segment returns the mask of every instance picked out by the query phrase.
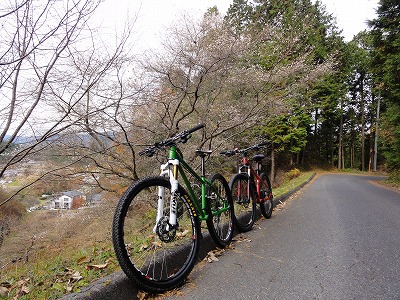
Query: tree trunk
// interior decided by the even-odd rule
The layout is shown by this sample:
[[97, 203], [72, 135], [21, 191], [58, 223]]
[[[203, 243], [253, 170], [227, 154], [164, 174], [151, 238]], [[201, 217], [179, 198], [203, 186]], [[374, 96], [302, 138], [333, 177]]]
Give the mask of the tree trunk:
[[314, 131], [314, 136], [317, 136], [318, 132], [317, 133], [318, 124], [319, 110], [317, 107], [315, 110], [315, 116]]
[[365, 169], [365, 122], [365, 116], [364, 103], [365, 101], [364, 96], [365, 98], [364, 91], [364, 76], [361, 76], [360, 86], [361, 98], [360, 106], [361, 114], [361, 145], [361, 171], [364, 171]]
[[342, 144], [342, 149], [341, 153], [342, 159], [342, 169], [345, 169], [345, 154], [344, 147]]
[[274, 182], [275, 166], [275, 158], [274, 143], [272, 143], [271, 148], [271, 169], [270, 176], [271, 186]]
[[378, 96], [377, 112], [376, 121], [375, 137], [374, 146], [374, 156], [373, 171], [376, 172], [377, 170], [377, 152], [378, 134], [379, 123], [380, 113], [380, 93]]
[[343, 120], [342, 105], [342, 101], [340, 102], [341, 108], [340, 125], [339, 135], [338, 156], [338, 168], [339, 170], [345, 167], [343, 165], [342, 163], [343, 149], [342, 143], [343, 135]]
[[[294, 153], [290, 152], [290, 166], [292, 167], [294, 163], [293, 154]], [[290, 143], [290, 147], [292, 150], [293, 144], [293, 139], [291, 139]]]
[[350, 168], [353, 169], [354, 167], [354, 143], [352, 140], [350, 148]]

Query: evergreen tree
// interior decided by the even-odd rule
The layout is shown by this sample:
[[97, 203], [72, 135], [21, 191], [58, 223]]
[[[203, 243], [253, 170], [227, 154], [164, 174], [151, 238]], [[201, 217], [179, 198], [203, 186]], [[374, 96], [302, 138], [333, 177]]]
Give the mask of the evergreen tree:
[[[356, 115], [360, 134], [361, 146], [360, 144], [361, 153], [359, 154], [361, 167], [359, 168], [363, 171], [366, 170], [369, 153], [369, 144], [366, 143], [366, 133], [374, 121], [374, 113], [372, 109], [373, 102], [372, 89], [373, 84], [371, 74], [371, 37], [369, 33], [365, 31], [362, 31], [354, 37], [354, 38], [348, 45], [351, 52], [348, 53], [351, 66], [351, 72], [348, 81], [348, 87], [351, 99], [350, 105], [354, 105], [354, 111], [358, 112]], [[372, 116], [372, 119], [366, 116]]]
[[373, 54], [373, 69], [375, 80], [379, 89], [379, 93], [385, 101], [386, 110], [382, 116], [382, 125], [384, 141], [384, 153], [389, 169], [394, 170], [400, 170], [400, 74], [400, 2], [397, 0], [381, 0], [377, 10], [377, 18], [369, 23], [372, 29], [374, 51]]
[[233, 0], [233, 2], [228, 9], [227, 13], [225, 17], [225, 21], [229, 23], [232, 28], [238, 32], [245, 30], [250, 23], [251, 17], [253, 14], [253, 6], [246, 0]]

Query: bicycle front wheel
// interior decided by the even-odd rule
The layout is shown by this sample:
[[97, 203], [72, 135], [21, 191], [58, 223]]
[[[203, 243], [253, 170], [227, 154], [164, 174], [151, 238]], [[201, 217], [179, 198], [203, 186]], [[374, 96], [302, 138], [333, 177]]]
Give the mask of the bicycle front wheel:
[[272, 189], [270, 181], [268, 177], [265, 173], [260, 174], [261, 184], [261, 189], [260, 187], [261, 194], [261, 198], [260, 207], [262, 215], [267, 219], [271, 218], [273, 209], [273, 198]]
[[252, 189], [253, 189], [248, 175], [243, 173], [239, 173], [232, 177], [229, 184], [232, 195], [233, 202], [234, 206], [234, 221], [236, 226], [240, 232], [246, 232], [252, 229], [255, 221], [256, 215], [256, 202], [252, 199], [254, 194]]
[[[114, 249], [120, 265], [125, 274], [135, 282], [139, 288], [149, 292], [159, 293], [180, 286], [193, 268], [199, 249], [200, 223], [189, 197], [183, 188], [179, 187], [175, 196], [171, 195], [170, 181], [162, 177], [147, 177], [131, 185], [120, 199], [115, 212], [112, 231]], [[170, 203], [172, 198], [176, 208], [177, 224], [173, 226], [169, 221]], [[164, 199], [162, 208], [158, 209], [161, 203], [160, 199]]]
[[211, 183], [207, 190], [207, 211], [209, 216], [207, 220], [207, 226], [210, 234], [215, 243], [219, 246], [224, 247], [229, 244], [233, 236], [233, 205], [228, 183], [224, 177], [220, 174], [217, 173], [210, 176], [209, 180]]

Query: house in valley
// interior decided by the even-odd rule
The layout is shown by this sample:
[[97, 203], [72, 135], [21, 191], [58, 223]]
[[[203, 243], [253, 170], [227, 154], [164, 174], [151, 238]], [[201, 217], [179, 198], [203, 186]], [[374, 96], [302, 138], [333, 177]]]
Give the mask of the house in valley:
[[61, 194], [61, 195], [51, 201], [50, 208], [55, 209], [76, 209], [83, 206], [85, 202], [86, 198], [86, 197], [82, 192], [78, 191], [67, 191], [62, 193]]

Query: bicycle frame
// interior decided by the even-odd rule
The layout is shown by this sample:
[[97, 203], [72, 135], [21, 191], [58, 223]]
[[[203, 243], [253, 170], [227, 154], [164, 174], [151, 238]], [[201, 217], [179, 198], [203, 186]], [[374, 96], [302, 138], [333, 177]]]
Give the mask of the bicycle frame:
[[[261, 179], [259, 175], [260, 165], [259, 167], [259, 162], [257, 162], [257, 167], [255, 171], [248, 158], [244, 156], [241, 160], [241, 164], [239, 167], [239, 172], [240, 172], [248, 174], [249, 179], [247, 189], [247, 195], [250, 196], [250, 184], [254, 184], [255, 185], [256, 197], [253, 197], [253, 201], [257, 202], [258, 203], [265, 200], [263, 198], [261, 195]], [[243, 172], [243, 168], [244, 169], [246, 170]]]
[[[169, 221], [170, 225], [175, 226], [177, 223], [177, 199], [176, 194], [179, 186], [178, 177], [179, 173], [182, 178], [192, 201], [188, 202], [193, 204], [194, 212], [198, 214], [199, 219], [202, 221], [206, 220], [210, 217], [206, 210], [207, 202], [207, 187], [211, 188], [217, 197], [222, 198], [218, 191], [214, 187], [210, 181], [205, 178], [204, 157], [202, 157], [202, 173], [200, 177], [182, 158], [176, 146], [171, 146], [168, 157], [168, 162], [161, 165], [161, 176], [168, 176], [171, 186], [171, 202], [169, 214]], [[159, 187], [158, 194], [158, 204], [156, 224], [164, 215], [164, 187]], [[192, 175], [201, 186], [201, 202], [197, 197], [185, 173], [185, 170]], [[224, 207], [220, 211], [212, 213], [214, 216], [229, 209], [228, 207]]]

